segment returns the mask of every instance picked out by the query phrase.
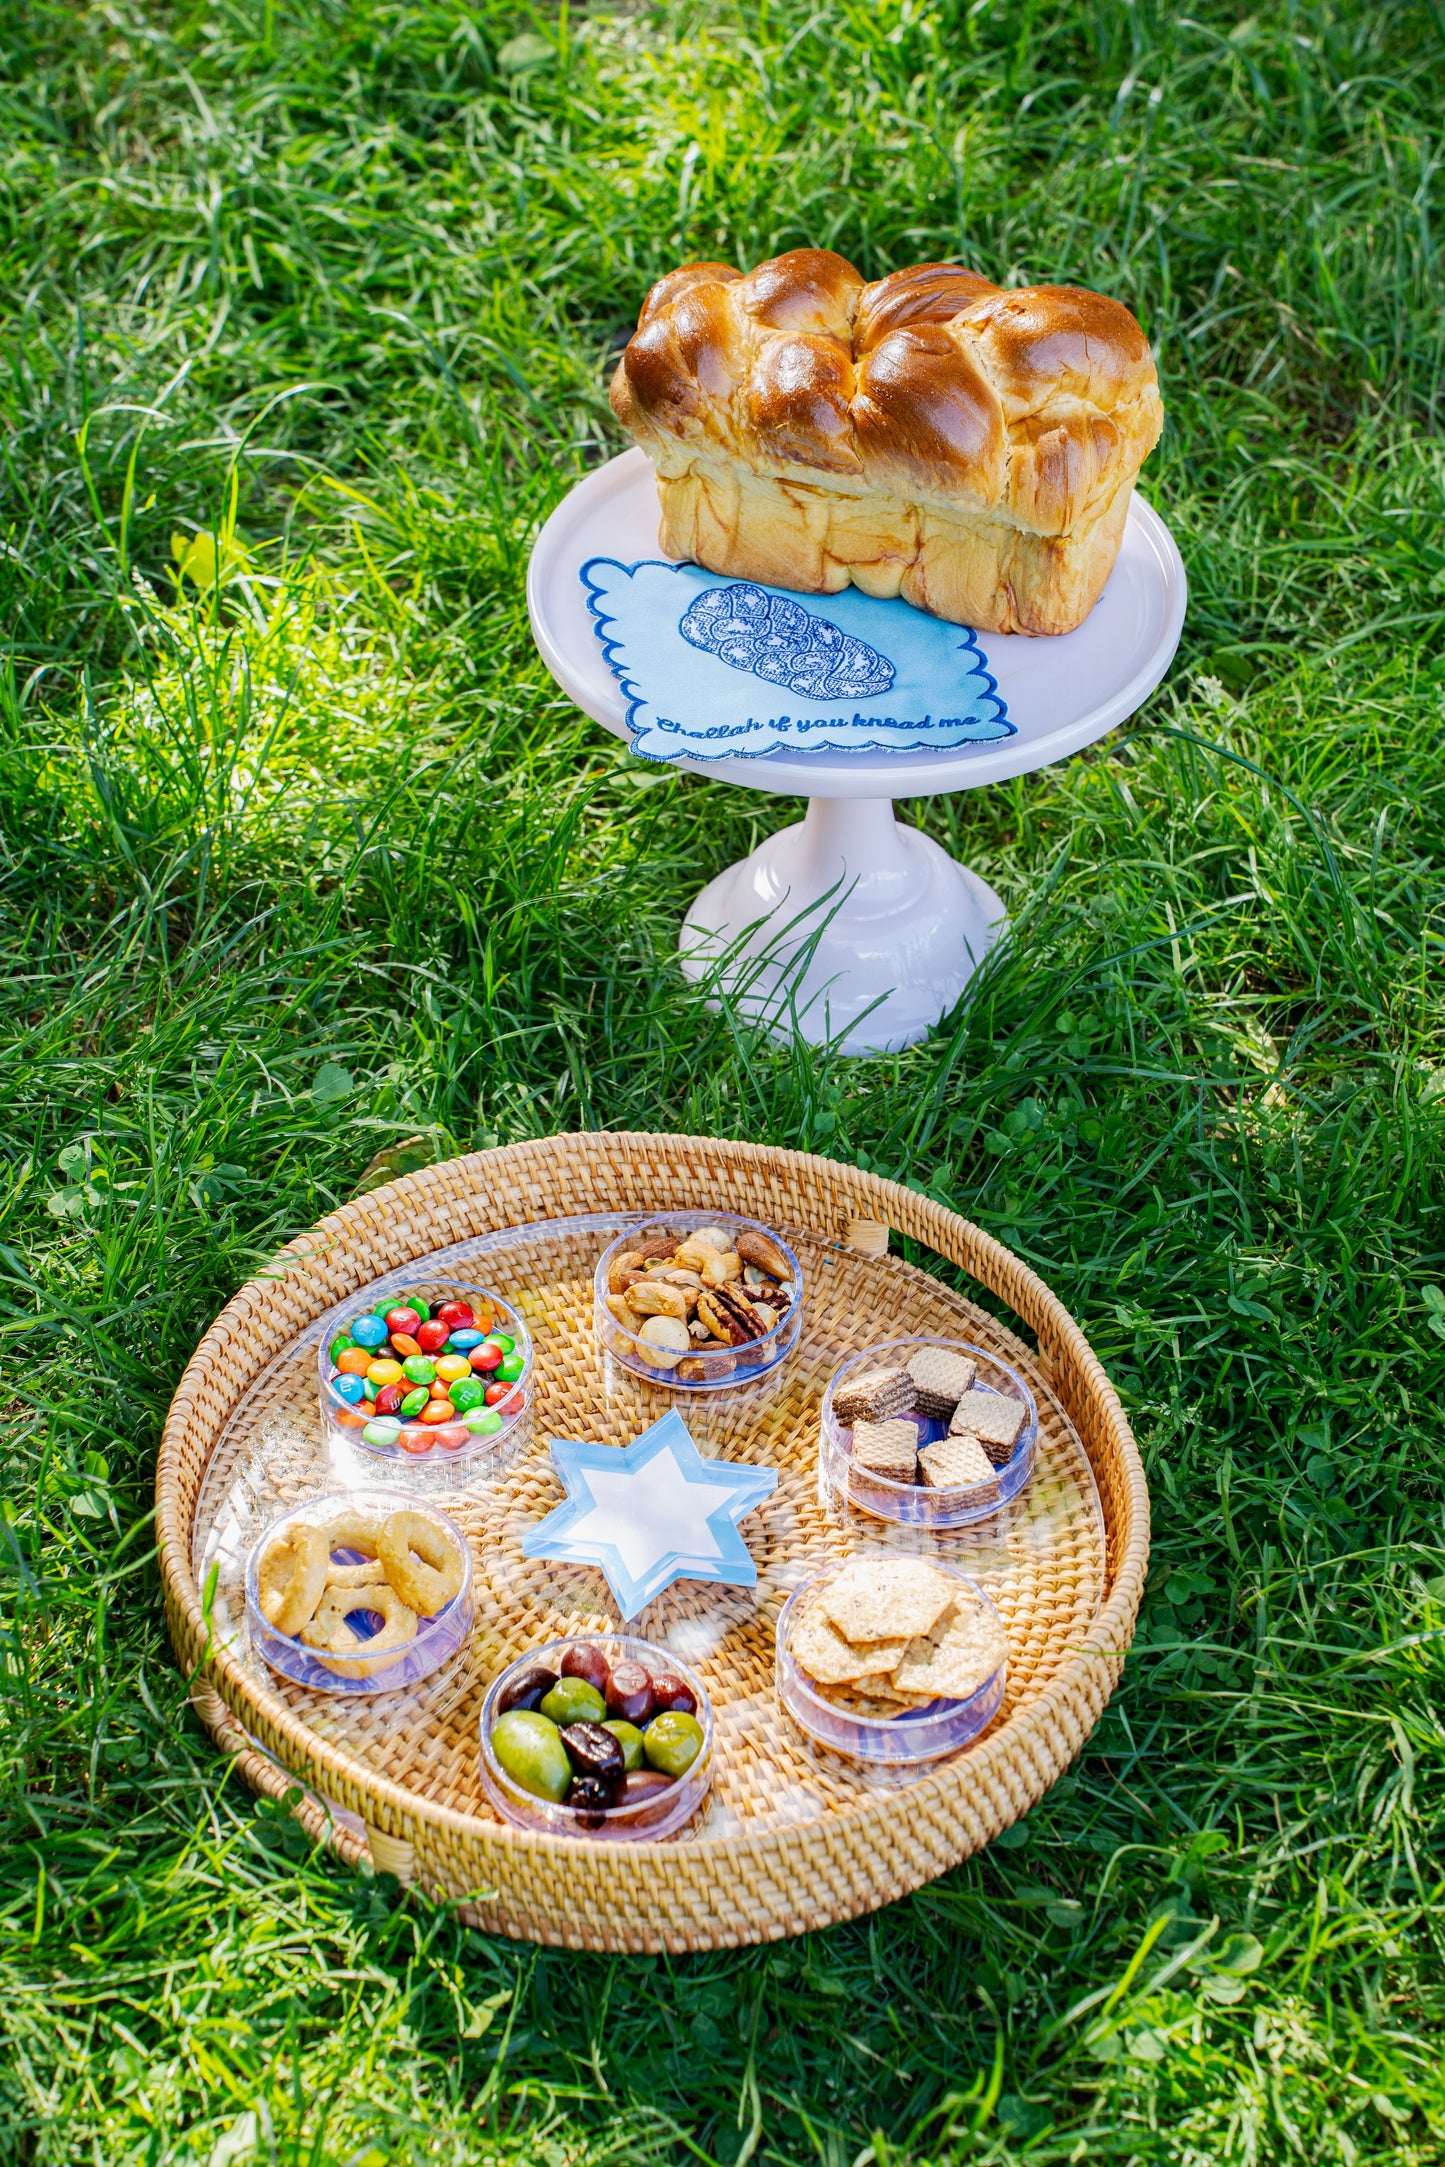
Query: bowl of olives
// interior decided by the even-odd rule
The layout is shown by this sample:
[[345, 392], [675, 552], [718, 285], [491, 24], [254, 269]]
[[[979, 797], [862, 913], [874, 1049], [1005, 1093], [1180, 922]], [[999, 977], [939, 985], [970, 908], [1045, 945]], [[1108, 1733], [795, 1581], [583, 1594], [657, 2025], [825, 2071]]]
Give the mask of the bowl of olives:
[[677, 1831], [698, 1812], [712, 1780], [714, 1722], [708, 1696], [694, 1673], [662, 1647], [627, 1635], [590, 1635], [550, 1643], [516, 1660], [493, 1680], [480, 1710], [481, 1780], [488, 1798], [501, 1815], [518, 1826], [544, 1833], [605, 1840], [659, 1839]]

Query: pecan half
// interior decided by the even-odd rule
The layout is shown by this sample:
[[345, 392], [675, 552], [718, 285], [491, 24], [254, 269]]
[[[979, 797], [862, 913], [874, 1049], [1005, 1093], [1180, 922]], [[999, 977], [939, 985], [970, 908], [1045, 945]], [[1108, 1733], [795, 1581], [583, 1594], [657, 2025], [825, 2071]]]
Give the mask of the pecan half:
[[742, 1345], [760, 1337], [767, 1328], [745, 1300], [729, 1286], [708, 1289], [698, 1297], [697, 1314], [719, 1340], [734, 1345]]

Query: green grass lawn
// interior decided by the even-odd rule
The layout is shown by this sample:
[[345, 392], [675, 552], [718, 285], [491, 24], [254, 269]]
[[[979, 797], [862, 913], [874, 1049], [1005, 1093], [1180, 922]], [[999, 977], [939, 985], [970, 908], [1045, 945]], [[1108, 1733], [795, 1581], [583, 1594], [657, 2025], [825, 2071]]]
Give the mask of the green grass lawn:
[[[497, 0], [9, 0], [0, 14], [1, 636], [0, 1322], [7, 1443], [0, 1485], [0, 2158], [37, 2163], [412, 2163], [1121, 2161], [1415, 2163], [1445, 2159], [1443, 1858], [1445, 961], [1445, 17], [1438, 0], [1202, 0], [781, 0], [528, 14]], [[210, 1317], [277, 1244], [356, 1192], [374, 1155], [420, 1133], [430, 1154], [583, 1126], [690, 1128], [808, 1147], [914, 1182], [1019, 1247], [1085, 1323], [1135, 1419], [1156, 1503], [1154, 1570], [1125, 1684], [1073, 1772], [990, 1852], [874, 1918], [790, 1945], [685, 1960], [577, 1958], [486, 1939], [383, 1878], [353, 1877], [227, 1776], [187, 1708], [163, 1629], [149, 1515], [156, 1439], [173, 1384]], [[972, 1004], [908, 1054], [864, 1064], [760, 1043], [697, 1005], [669, 958], [691, 892], [797, 806], [644, 769], [560, 698], [529, 645], [522, 577], [537, 520], [617, 439], [603, 387], [648, 282], [688, 255], [756, 258], [806, 241], [840, 247], [869, 272], [954, 255], [1002, 280], [1077, 279], [1126, 299], [1156, 342], [1169, 422], [1144, 484], [1180, 539], [1193, 589], [1184, 651], [1142, 716], [1088, 756], [1008, 786], [907, 809], [1009, 898], [1016, 934]]]

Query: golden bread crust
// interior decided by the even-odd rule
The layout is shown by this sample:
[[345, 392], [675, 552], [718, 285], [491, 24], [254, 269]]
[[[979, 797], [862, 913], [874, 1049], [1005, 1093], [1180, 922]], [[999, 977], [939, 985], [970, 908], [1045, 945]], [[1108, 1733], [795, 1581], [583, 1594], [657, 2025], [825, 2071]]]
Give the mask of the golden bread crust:
[[1072, 630], [1092, 608], [1117, 556], [1134, 480], [1163, 426], [1155, 366], [1141, 328], [1121, 303], [1070, 285], [1004, 289], [958, 265], [921, 263], [869, 284], [836, 252], [803, 249], [769, 260], [746, 275], [721, 262], [684, 265], [653, 286], [610, 388], [613, 411], [654, 461], [662, 504], [661, 547], [721, 573], [809, 591], [836, 592], [851, 582], [870, 594], [900, 595], [936, 615], [983, 629], [1051, 634]]

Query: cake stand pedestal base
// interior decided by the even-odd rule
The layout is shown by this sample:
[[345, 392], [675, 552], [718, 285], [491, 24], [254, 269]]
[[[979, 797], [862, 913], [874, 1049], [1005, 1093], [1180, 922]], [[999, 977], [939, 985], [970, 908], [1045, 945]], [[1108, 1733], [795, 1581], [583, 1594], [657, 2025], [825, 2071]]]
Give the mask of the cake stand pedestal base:
[[853, 1055], [896, 1051], [922, 1038], [952, 1008], [1007, 921], [1003, 904], [991, 887], [916, 829], [898, 825], [890, 798], [812, 798], [805, 819], [778, 832], [703, 888], [686, 915], [679, 940], [680, 962], [690, 981], [717, 986], [754, 1023]]

